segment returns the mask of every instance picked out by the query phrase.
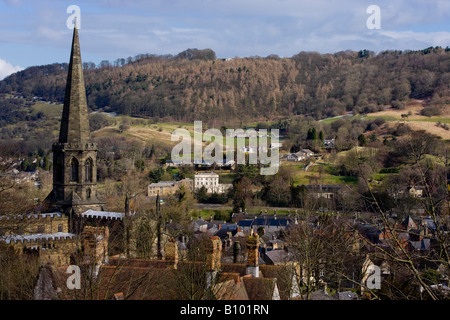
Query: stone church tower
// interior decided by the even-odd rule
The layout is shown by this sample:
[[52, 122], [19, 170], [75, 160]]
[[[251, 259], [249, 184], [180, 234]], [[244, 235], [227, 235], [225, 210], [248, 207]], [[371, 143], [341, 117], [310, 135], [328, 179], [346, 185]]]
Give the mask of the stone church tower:
[[82, 65], [79, 41], [78, 30], [74, 26], [73, 38], [66, 87], [59, 139], [52, 147], [53, 155], [53, 190], [46, 199], [51, 209], [70, 214], [78, 215], [89, 209], [103, 211], [106, 204], [97, 197], [97, 144], [91, 142], [89, 120]]

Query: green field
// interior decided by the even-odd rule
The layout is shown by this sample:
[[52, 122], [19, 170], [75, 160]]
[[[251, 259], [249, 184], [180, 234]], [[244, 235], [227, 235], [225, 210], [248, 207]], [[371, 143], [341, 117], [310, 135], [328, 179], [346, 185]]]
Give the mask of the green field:
[[294, 185], [300, 185], [317, 184], [315, 183], [324, 184], [349, 184], [353, 185], [357, 184], [357, 178], [349, 176], [342, 176], [332, 175], [331, 164], [321, 163], [312, 166], [306, 173], [303, 169], [303, 165], [292, 165], [296, 170], [293, 179]]
[[49, 118], [59, 118], [61, 117], [63, 105], [61, 104], [50, 104], [42, 102], [36, 102], [31, 108], [31, 114], [33, 115], [37, 115], [40, 111], [44, 114]]

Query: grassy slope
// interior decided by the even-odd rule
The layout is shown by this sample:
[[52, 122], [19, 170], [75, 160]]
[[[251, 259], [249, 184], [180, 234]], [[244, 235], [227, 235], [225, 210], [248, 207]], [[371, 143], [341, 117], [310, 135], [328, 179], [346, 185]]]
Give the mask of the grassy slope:
[[[374, 113], [370, 113], [363, 117], [360, 115], [349, 116], [349, 119], [363, 119], [372, 120], [377, 118], [381, 118], [387, 121], [391, 125], [395, 125], [401, 122], [407, 122], [413, 130], [423, 130], [447, 140], [450, 140], [450, 130], [446, 130], [443, 128], [436, 125], [439, 123], [446, 124], [450, 124], [450, 105], [445, 106], [441, 116], [437, 116], [427, 117], [420, 114], [424, 106], [424, 102], [420, 100], [411, 100], [406, 106], [406, 108], [401, 110], [393, 109], [388, 109]], [[329, 124], [343, 117], [335, 117], [321, 120], [319, 121], [325, 124]], [[407, 114], [411, 111], [411, 115], [405, 118], [401, 114]]]

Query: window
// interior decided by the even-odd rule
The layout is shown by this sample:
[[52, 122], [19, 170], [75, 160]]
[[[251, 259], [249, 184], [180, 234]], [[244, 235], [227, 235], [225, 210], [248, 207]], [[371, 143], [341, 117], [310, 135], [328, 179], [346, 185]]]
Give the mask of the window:
[[77, 159], [73, 157], [70, 163], [70, 181], [74, 182], [78, 182], [78, 168], [79, 164]]
[[63, 225], [62, 224], [58, 224], [58, 230], [57, 228], [58, 231], [56, 232], [63, 232]]
[[45, 231], [44, 225], [38, 225], [37, 228], [37, 233], [44, 233]]
[[86, 195], [87, 199], [90, 199], [91, 197], [91, 189], [87, 189], [86, 191]]
[[92, 182], [93, 180], [93, 162], [91, 158], [88, 158], [85, 163], [85, 182]]
[[62, 159], [60, 158], [59, 157], [56, 161], [55, 171], [56, 179], [56, 180], [58, 183], [62, 183], [63, 182], [63, 178], [64, 164]]

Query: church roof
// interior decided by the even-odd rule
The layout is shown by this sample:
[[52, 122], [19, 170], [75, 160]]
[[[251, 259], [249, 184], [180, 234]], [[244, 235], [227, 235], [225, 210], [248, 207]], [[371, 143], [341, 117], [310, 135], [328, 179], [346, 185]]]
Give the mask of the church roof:
[[122, 218], [126, 215], [123, 213], [118, 212], [98, 211], [90, 209], [80, 214], [83, 216], [81, 217], [92, 218], [97, 218], [116, 219], [124, 219]]
[[33, 241], [52, 240], [61, 240], [69, 238], [70, 239], [76, 237], [76, 235], [72, 233], [71, 233], [57, 232], [59, 233], [45, 234], [41, 234], [43, 233], [38, 234], [20, 235], [12, 235], [0, 237], [0, 241], [3, 241], [9, 244], [12, 242], [16, 243], [19, 242], [29, 242]]
[[53, 212], [49, 213], [36, 213], [20, 215], [6, 216], [0, 216], [0, 219], [7, 219], [5, 220], [14, 219], [21, 219], [28, 218], [28, 219], [35, 218], [33, 219], [44, 218], [48, 217], [52, 218], [56, 216], [58, 217], [62, 217], [62, 213], [60, 212]]

